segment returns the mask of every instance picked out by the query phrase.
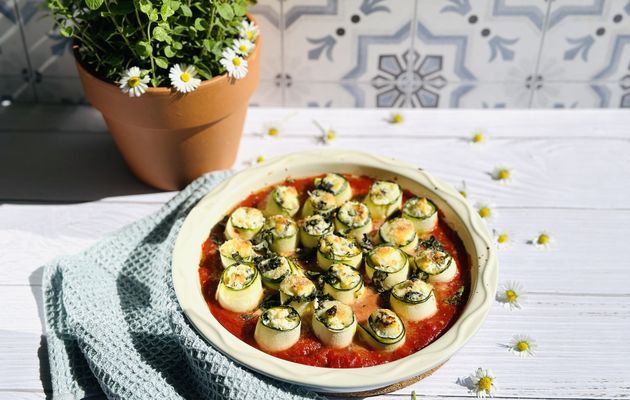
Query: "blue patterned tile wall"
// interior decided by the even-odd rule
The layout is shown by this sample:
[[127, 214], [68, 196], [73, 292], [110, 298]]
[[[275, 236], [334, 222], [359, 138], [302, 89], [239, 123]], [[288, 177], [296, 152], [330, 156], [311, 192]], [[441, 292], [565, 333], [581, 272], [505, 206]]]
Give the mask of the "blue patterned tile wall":
[[[263, 45], [262, 82], [251, 103], [257, 106], [358, 107], [428, 107], [505, 108], [630, 107], [630, 0], [259, 0], [252, 10], [262, 31]], [[0, 0], [0, 102], [5, 105], [12, 102], [85, 103], [68, 42], [55, 33], [40, 7], [41, 0]]]

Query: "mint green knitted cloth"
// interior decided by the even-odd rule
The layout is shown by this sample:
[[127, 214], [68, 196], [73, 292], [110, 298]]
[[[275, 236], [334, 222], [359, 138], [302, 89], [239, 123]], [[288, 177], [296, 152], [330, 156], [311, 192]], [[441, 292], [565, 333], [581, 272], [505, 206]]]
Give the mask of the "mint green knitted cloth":
[[206, 342], [187, 321], [178, 305], [171, 281], [171, 254], [178, 231], [191, 208], [214, 186], [228, 176], [229, 171], [204, 175], [188, 186], [154, 214], [127, 226], [78, 255], [59, 258], [46, 267], [43, 280], [44, 303], [50, 366], [55, 399], [72, 399], [104, 393], [108, 398], [121, 399], [296, 399], [319, 397], [298, 387], [268, 378], [244, 368], [233, 362]]

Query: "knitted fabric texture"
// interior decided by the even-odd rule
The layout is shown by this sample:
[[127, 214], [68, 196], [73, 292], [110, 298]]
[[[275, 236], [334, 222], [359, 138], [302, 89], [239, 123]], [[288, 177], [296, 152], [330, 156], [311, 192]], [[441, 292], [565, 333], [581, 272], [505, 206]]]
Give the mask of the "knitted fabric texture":
[[176, 298], [171, 280], [171, 254], [177, 234], [188, 212], [213, 187], [228, 176], [229, 171], [204, 175], [192, 183], [154, 214], [130, 225], [78, 255], [59, 258], [45, 268], [43, 283], [45, 315], [50, 366], [54, 399], [71, 399], [104, 394], [113, 399], [298, 399], [319, 397], [297, 386], [286, 384], [251, 371], [233, 362], [199, 336], [183, 315]]

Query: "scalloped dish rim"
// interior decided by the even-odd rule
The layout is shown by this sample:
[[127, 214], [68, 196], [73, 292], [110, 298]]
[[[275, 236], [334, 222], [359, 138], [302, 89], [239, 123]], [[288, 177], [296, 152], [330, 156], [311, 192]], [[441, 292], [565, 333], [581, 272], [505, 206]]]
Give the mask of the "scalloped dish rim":
[[[410, 163], [366, 153], [346, 150], [321, 149], [288, 154], [239, 172], [221, 182], [202, 198], [187, 216], [178, 234], [172, 256], [172, 279], [177, 298], [184, 313], [199, 333], [217, 349], [240, 364], [271, 377], [322, 392], [353, 392], [377, 389], [418, 376], [440, 365], [447, 360], [467, 342], [481, 326], [493, 302], [497, 286], [498, 265], [495, 245], [485, 223], [467, 201], [452, 186], [437, 179]], [[327, 368], [304, 365], [274, 357], [243, 342], [225, 329], [212, 315], [203, 295], [198, 273], [202, 244], [207, 238], [213, 226], [247, 195], [290, 177], [296, 178], [321, 174], [328, 172], [349, 173], [383, 179], [395, 179], [405, 188], [419, 195], [427, 196], [437, 204], [449, 226], [455, 230], [462, 240], [471, 260], [471, 279], [470, 294], [461, 314], [449, 329], [427, 346], [413, 354], [395, 361], [375, 366], [359, 368]]]

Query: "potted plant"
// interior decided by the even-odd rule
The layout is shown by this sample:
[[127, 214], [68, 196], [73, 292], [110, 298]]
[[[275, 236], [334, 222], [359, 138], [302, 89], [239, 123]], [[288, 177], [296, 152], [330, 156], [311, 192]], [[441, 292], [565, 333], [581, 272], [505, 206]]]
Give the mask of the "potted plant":
[[249, 99], [256, 88], [259, 78], [260, 40], [255, 22], [247, 13], [250, 0], [46, 0], [59, 32], [64, 36], [73, 38], [77, 69], [88, 101], [101, 112], [124, 159], [135, 174], [150, 185], [167, 190], [177, 190], [206, 171], [229, 168], [236, 158]]

